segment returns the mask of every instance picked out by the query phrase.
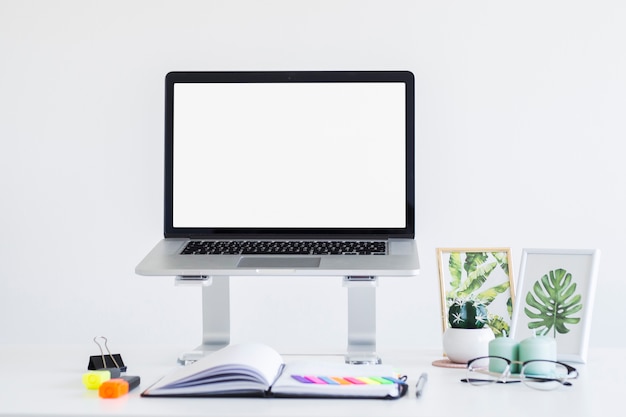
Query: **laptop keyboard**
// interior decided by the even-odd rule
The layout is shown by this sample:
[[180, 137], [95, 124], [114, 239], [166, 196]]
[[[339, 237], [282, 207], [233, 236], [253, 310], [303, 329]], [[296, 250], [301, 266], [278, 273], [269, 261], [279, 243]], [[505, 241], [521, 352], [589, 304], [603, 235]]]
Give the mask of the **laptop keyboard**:
[[215, 241], [193, 240], [188, 242], [181, 254], [188, 255], [262, 255], [266, 254], [285, 255], [385, 255], [387, 251], [386, 241]]

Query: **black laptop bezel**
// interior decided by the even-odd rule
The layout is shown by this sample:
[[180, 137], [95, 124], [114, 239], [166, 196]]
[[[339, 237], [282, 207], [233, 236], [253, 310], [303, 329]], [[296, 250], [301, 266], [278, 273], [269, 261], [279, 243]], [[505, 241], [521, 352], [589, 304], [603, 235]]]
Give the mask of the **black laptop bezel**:
[[[239, 239], [243, 238], [254, 239], [381, 239], [392, 238], [413, 239], [415, 235], [415, 184], [414, 177], [415, 163], [415, 128], [414, 124], [415, 108], [414, 75], [408, 71], [271, 71], [249, 72], [185, 72], [175, 71], [167, 74], [165, 80], [165, 133], [164, 208], [164, 237], [170, 238]], [[405, 84], [406, 92], [406, 191], [406, 215], [404, 228], [245, 228], [182, 228], [173, 226], [173, 133], [174, 87], [175, 83], [212, 83], [230, 82], [234, 83], [261, 82], [275, 83], [304, 82], [401, 82]]]

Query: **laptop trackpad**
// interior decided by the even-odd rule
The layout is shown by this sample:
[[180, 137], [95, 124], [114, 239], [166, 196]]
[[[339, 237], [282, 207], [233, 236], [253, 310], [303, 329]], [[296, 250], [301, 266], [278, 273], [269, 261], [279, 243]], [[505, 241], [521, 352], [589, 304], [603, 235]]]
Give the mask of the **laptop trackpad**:
[[319, 267], [320, 261], [320, 257], [291, 257], [293, 256], [285, 257], [274, 256], [270, 257], [242, 257], [238, 264], [238, 267], [249, 268], [315, 268]]

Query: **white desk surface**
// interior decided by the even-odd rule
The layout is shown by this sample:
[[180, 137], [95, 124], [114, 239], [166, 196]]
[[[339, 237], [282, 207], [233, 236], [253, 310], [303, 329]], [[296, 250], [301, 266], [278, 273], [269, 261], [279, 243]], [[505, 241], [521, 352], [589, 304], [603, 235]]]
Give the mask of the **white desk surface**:
[[[542, 392], [518, 384], [475, 387], [459, 382], [464, 375], [463, 370], [439, 368], [431, 365], [432, 361], [441, 358], [438, 352], [380, 352], [384, 363], [396, 366], [409, 376], [410, 390], [406, 397], [396, 400], [285, 399], [243, 398], [141, 398], [139, 393], [176, 366], [176, 358], [185, 348], [166, 346], [116, 346], [112, 353], [120, 353], [128, 369], [127, 374], [141, 376], [141, 386], [120, 399], [100, 399], [95, 391], [88, 391], [82, 386], [81, 377], [86, 370], [89, 356], [99, 353], [95, 345], [88, 343], [84, 346], [0, 346], [0, 416], [225, 416], [412, 416], [451, 416], [456, 415], [505, 416], [589, 416], [602, 415], [622, 409], [623, 398], [626, 394], [626, 373], [617, 369], [619, 359], [624, 357], [625, 349], [591, 350], [587, 364], [574, 364], [582, 374], [572, 387], [564, 387], [556, 391]], [[428, 372], [429, 378], [422, 397], [415, 398], [415, 384], [421, 372]], [[322, 356], [315, 359], [342, 362], [342, 356]]]

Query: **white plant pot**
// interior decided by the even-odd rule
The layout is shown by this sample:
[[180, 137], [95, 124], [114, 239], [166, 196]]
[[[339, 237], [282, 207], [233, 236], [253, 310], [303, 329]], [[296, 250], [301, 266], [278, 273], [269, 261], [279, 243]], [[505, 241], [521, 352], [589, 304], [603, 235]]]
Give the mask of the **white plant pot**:
[[444, 332], [443, 341], [444, 352], [453, 363], [465, 363], [474, 358], [482, 356], [488, 356], [489, 348], [488, 350], [489, 342], [495, 338], [493, 331], [488, 326], [480, 329], [449, 328]]

